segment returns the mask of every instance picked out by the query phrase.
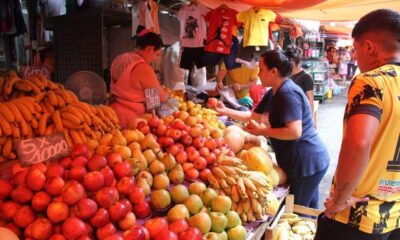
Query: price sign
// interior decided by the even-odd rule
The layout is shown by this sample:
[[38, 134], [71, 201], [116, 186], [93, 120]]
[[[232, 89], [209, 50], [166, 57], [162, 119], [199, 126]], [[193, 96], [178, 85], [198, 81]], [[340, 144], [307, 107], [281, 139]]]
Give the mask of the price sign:
[[146, 109], [149, 110], [155, 109], [156, 107], [160, 106], [160, 101], [159, 92], [157, 88], [146, 88], [148, 89], [144, 89], [144, 93], [146, 101]]
[[20, 141], [17, 145], [17, 151], [21, 165], [26, 166], [36, 163], [49, 161], [55, 159], [69, 155], [70, 151], [64, 133], [58, 133], [53, 135], [47, 136], [28, 139]]

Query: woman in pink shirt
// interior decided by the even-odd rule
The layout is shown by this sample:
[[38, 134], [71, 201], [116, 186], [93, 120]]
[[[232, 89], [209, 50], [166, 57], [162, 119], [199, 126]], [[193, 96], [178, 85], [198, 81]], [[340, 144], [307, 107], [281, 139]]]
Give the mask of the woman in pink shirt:
[[111, 74], [110, 97], [111, 106], [116, 112], [119, 118], [121, 127], [127, 127], [130, 121], [140, 115], [146, 112], [144, 89], [150, 88], [154, 88], [158, 89], [160, 97], [160, 101], [163, 102], [167, 100], [168, 94], [161, 89], [160, 84], [150, 64], [155, 61], [157, 56], [161, 53], [161, 49], [163, 45], [161, 38], [159, 35], [144, 29], [137, 36], [137, 48], [133, 51], [124, 53], [118, 56], [113, 62], [111, 66]]

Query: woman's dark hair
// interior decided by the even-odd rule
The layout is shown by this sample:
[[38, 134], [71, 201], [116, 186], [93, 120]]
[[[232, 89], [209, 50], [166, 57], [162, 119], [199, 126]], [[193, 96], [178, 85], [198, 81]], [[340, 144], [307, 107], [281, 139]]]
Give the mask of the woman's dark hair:
[[290, 76], [293, 68], [293, 65], [290, 59], [286, 56], [284, 52], [280, 50], [270, 50], [263, 54], [261, 57], [263, 61], [268, 68], [269, 69], [276, 68], [279, 72], [282, 77]]
[[288, 45], [285, 52], [286, 56], [291, 60], [297, 65], [299, 64], [301, 59], [300, 57], [302, 52], [300, 48], [299, 48], [295, 45]]
[[136, 45], [139, 49], [143, 49], [148, 46], [154, 46], [155, 50], [157, 50], [163, 47], [163, 43], [161, 38], [160, 35], [157, 34], [153, 32], [148, 32], [143, 34], [142, 32], [145, 31], [149, 31], [145, 29], [141, 32], [142, 34], [138, 34], [136, 40]]

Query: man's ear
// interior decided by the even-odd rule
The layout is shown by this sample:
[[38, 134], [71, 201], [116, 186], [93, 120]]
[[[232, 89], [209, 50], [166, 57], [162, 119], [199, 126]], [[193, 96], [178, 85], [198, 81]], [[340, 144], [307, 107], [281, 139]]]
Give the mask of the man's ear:
[[377, 44], [372, 41], [367, 39], [368, 40], [365, 40], [362, 47], [364, 48], [364, 52], [365, 52], [367, 56], [373, 57], [377, 57], [376, 54], [376, 49], [377, 51], [376, 47], [378, 47], [375, 45]]

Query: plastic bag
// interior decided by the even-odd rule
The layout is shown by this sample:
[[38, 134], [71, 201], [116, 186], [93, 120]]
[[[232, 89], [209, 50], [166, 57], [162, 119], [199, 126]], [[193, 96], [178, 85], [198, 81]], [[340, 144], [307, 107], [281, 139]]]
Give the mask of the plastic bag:
[[237, 100], [235, 96], [234, 91], [231, 87], [224, 87], [223, 89], [219, 90], [219, 93], [221, 97], [220, 99], [225, 103], [228, 103], [232, 108], [237, 109], [241, 109], [242, 107]]
[[45, 68], [42, 64], [38, 51], [37, 50], [34, 56], [34, 62], [33, 66], [26, 66], [21, 69], [20, 75], [24, 78], [28, 77], [35, 74], [43, 74], [47, 79], [51, 79], [50, 72], [46, 67]]
[[156, 110], [157, 115], [162, 118], [173, 114], [174, 112], [179, 110], [179, 103], [177, 99], [173, 98], [169, 98], [166, 102], [160, 104], [160, 105]]
[[207, 100], [208, 100], [209, 96], [207, 92], [205, 91], [189, 85], [186, 85], [185, 87], [186, 89], [187, 99], [192, 101], [195, 103], [202, 104], [204, 105]]

